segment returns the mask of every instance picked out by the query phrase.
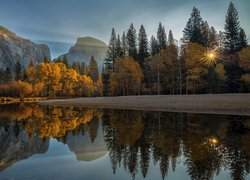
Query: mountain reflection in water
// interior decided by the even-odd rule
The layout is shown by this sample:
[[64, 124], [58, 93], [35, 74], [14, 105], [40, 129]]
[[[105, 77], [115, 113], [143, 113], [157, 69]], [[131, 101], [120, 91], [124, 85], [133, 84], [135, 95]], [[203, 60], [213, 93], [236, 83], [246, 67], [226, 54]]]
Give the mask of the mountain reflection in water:
[[[70, 159], [75, 169], [72, 170], [75, 178], [83, 178], [94, 179], [98, 173], [103, 173], [101, 169], [89, 170], [89, 174], [76, 170], [80, 163], [96, 163], [95, 168], [103, 165], [110, 170], [103, 175], [103, 179], [129, 179], [133, 178], [138, 179], [154, 177], [165, 178], [199, 179], [228, 178], [240, 180], [249, 179], [250, 163], [250, 117], [238, 116], [176, 113], [122, 110], [104, 110], [67, 107], [40, 106], [36, 104], [13, 104], [0, 106], [0, 179], [12, 177], [16, 179], [25, 179], [17, 174], [19, 168], [24, 167], [24, 159], [31, 163], [39, 155], [37, 162], [48, 161], [53, 169], [57, 162], [46, 158], [51, 150], [55, 151], [54, 156], [59, 153], [59, 149], [66, 147], [55, 148], [50, 145], [57, 142], [68, 146], [66, 154], [74, 153], [76, 159]], [[44, 174], [50, 174], [49, 169], [45, 172], [39, 171], [30, 171], [25, 177], [36, 177], [36, 179], [49, 179]], [[60, 172], [62, 178], [69, 179], [69, 170]], [[183, 166], [185, 170], [183, 174], [178, 174]], [[66, 164], [60, 164], [61, 169], [66, 168]]]

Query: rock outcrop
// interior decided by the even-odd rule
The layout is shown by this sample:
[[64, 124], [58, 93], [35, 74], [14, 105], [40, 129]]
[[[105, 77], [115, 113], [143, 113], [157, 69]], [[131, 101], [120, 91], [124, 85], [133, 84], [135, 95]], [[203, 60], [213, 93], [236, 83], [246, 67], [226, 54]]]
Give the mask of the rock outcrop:
[[26, 159], [35, 154], [43, 154], [47, 152], [49, 145], [49, 139], [45, 139], [45, 140], [41, 139], [36, 135], [34, 134], [30, 136], [27, 132], [18, 128], [19, 127], [14, 124], [16, 123], [11, 123], [13, 124], [7, 127], [1, 126], [0, 127], [0, 145], [1, 143], [0, 150], [0, 172], [5, 169], [11, 166], [17, 162], [21, 160]]
[[0, 27], [0, 69], [4, 69], [9, 68], [13, 70], [17, 61], [21, 61], [20, 62], [23, 68], [27, 67], [31, 59], [33, 59], [37, 65], [38, 64], [44, 59], [45, 56], [50, 61], [51, 57], [50, 51], [48, 46], [44, 44], [37, 44], [29, 40], [28, 40], [16, 35], [16, 34], [1, 26]]
[[74, 62], [78, 62], [82, 63], [84, 62], [88, 66], [92, 55], [93, 56], [94, 56], [97, 62], [100, 71], [100, 67], [102, 66], [104, 58], [105, 58], [108, 47], [107, 46], [105, 43], [97, 39], [90, 37], [84, 37], [82, 38], [78, 38], [76, 44], [72, 47], [70, 48], [69, 52], [58, 57], [62, 60], [64, 56], [65, 54], [66, 56], [69, 64], [71, 64]]

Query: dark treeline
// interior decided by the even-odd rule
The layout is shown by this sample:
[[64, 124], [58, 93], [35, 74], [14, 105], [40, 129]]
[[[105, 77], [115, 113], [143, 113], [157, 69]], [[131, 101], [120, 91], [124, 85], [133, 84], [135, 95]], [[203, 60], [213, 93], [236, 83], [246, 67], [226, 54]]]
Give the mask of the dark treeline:
[[108, 96], [113, 95], [160, 94], [218, 93], [231, 92], [233, 93], [250, 91], [250, 48], [247, 41], [246, 35], [240, 24], [237, 10], [231, 1], [226, 16], [224, 32], [217, 32], [214, 27], [210, 26], [207, 21], [203, 20], [198, 9], [194, 7], [190, 17], [183, 32], [183, 37], [179, 45], [175, 39], [171, 30], [167, 34], [164, 27], [160, 22], [159, 24], [156, 36], [151, 36], [150, 41], [142, 24], [137, 32], [132, 23], [127, 31], [122, 33], [123, 36], [117, 35], [113, 27], [102, 74], [104, 95]]

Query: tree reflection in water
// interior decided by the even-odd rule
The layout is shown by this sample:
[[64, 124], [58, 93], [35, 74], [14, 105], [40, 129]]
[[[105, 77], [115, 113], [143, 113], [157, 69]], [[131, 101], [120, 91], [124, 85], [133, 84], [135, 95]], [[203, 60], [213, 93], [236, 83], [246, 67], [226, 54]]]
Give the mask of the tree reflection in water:
[[[22, 104], [14, 105], [0, 106], [0, 128], [1, 142], [5, 141], [3, 134], [4, 129], [6, 133], [10, 127], [12, 135], [18, 138], [25, 131], [30, 141], [39, 138], [48, 143], [48, 138], [52, 137], [62, 142], [67, 143], [67, 139], [70, 135], [76, 136], [83, 135], [87, 132], [89, 134], [92, 144], [97, 136], [99, 124], [102, 123], [104, 134], [104, 140], [108, 149], [113, 172], [116, 173], [117, 168], [123, 168], [130, 173], [133, 179], [140, 173], [146, 178], [150, 166], [150, 162], [159, 167], [163, 179], [168, 176], [168, 172], [170, 167], [174, 172], [180, 161], [184, 163], [187, 172], [191, 179], [211, 179], [225, 169], [230, 171], [232, 179], [245, 179], [249, 173], [250, 169], [250, 118], [237, 116], [192, 114], [182, 113], [150, 112], [144, 111], [116, 110], [107, 110], [87, 109], [68, 107], [56, 107], [48, 106], [42, 107], [35, 104]], [[44, 152], [44, 145], [41, 145], [42, 149], [30, 150], [29, 155], [40, 152]], [[7, 149], [2, 146], [0, 150], [3, 155]], [[5, 143], [6, 147], [10, 146]]]

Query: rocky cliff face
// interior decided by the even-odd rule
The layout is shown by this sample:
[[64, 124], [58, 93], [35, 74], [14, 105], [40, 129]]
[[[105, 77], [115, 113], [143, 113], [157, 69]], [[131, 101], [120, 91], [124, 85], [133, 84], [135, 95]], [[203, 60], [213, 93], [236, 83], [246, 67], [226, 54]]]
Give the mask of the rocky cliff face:
[[92, 55], [93, 56], [94, 56], [97, 62], [99, 69], [99, 71], [103, 63], [103, 61], [106, 55], [107, 49], [108, 48], [106, 44], [103, 42], [97, 39], [90, 37], [85, 37], [83, 38], [78, 38], [76, 44], [72, 47], [70, 49], [68, 53], [63, 55], [59, 56], [60, 59], [63, 59], [64, 55], [66, 55], [67, 58], [69, 63], [71, 64], [74, 62], [78, 62], [82, 63], [84, 62], [88, 66]]
[[34, 135], [29, 136], [29, 134], [23, 130], [20, 130], [16, 125], [15, 127], [14, 123], [12, 127], [11, 125], [7, 127], [0, 126], [0, 145], [1, 143], [0, 150], [0, 171], [5, 169], [11, 166], [17, 162], [21, 160], [26, 159], [34, 154], [43, 154], [47, 152], [49, 145], [49, 139], [44, 140], [40, 139], [37, 135], [33, 134]]
[[77, 160], [81, 161], [90, 162], [98, 159], [104, 156], [108, 153], [106, 146], [106, 144], [103, 137], [104, 136], [102, 132], [101, 126], [99, 126], [98, 130], [98, 134], [94, 141], [95, 142], [91, 142], [90, 137], [87, 135], [80, 135], [74, 136], [74, 135], [70, 133], [67, 137], [66, 144], [68, 145], [69, 149], [75, 153]]
[[20, 61], [23, 67], [27, 67], [31, 59], [36, 60], [34, 61], [38, 64], [44, 59], [45, 55], [49, 61], [51, 58], [50, 51], [48, 46], [43, 44], [36, 44], [33, 42], [29, 40], [20, 37], [16, 35], [16, 34], [1, 26], [0, 27], [0, 69], [4, 69], [9, 68], [13, 70], [17, 61]]

